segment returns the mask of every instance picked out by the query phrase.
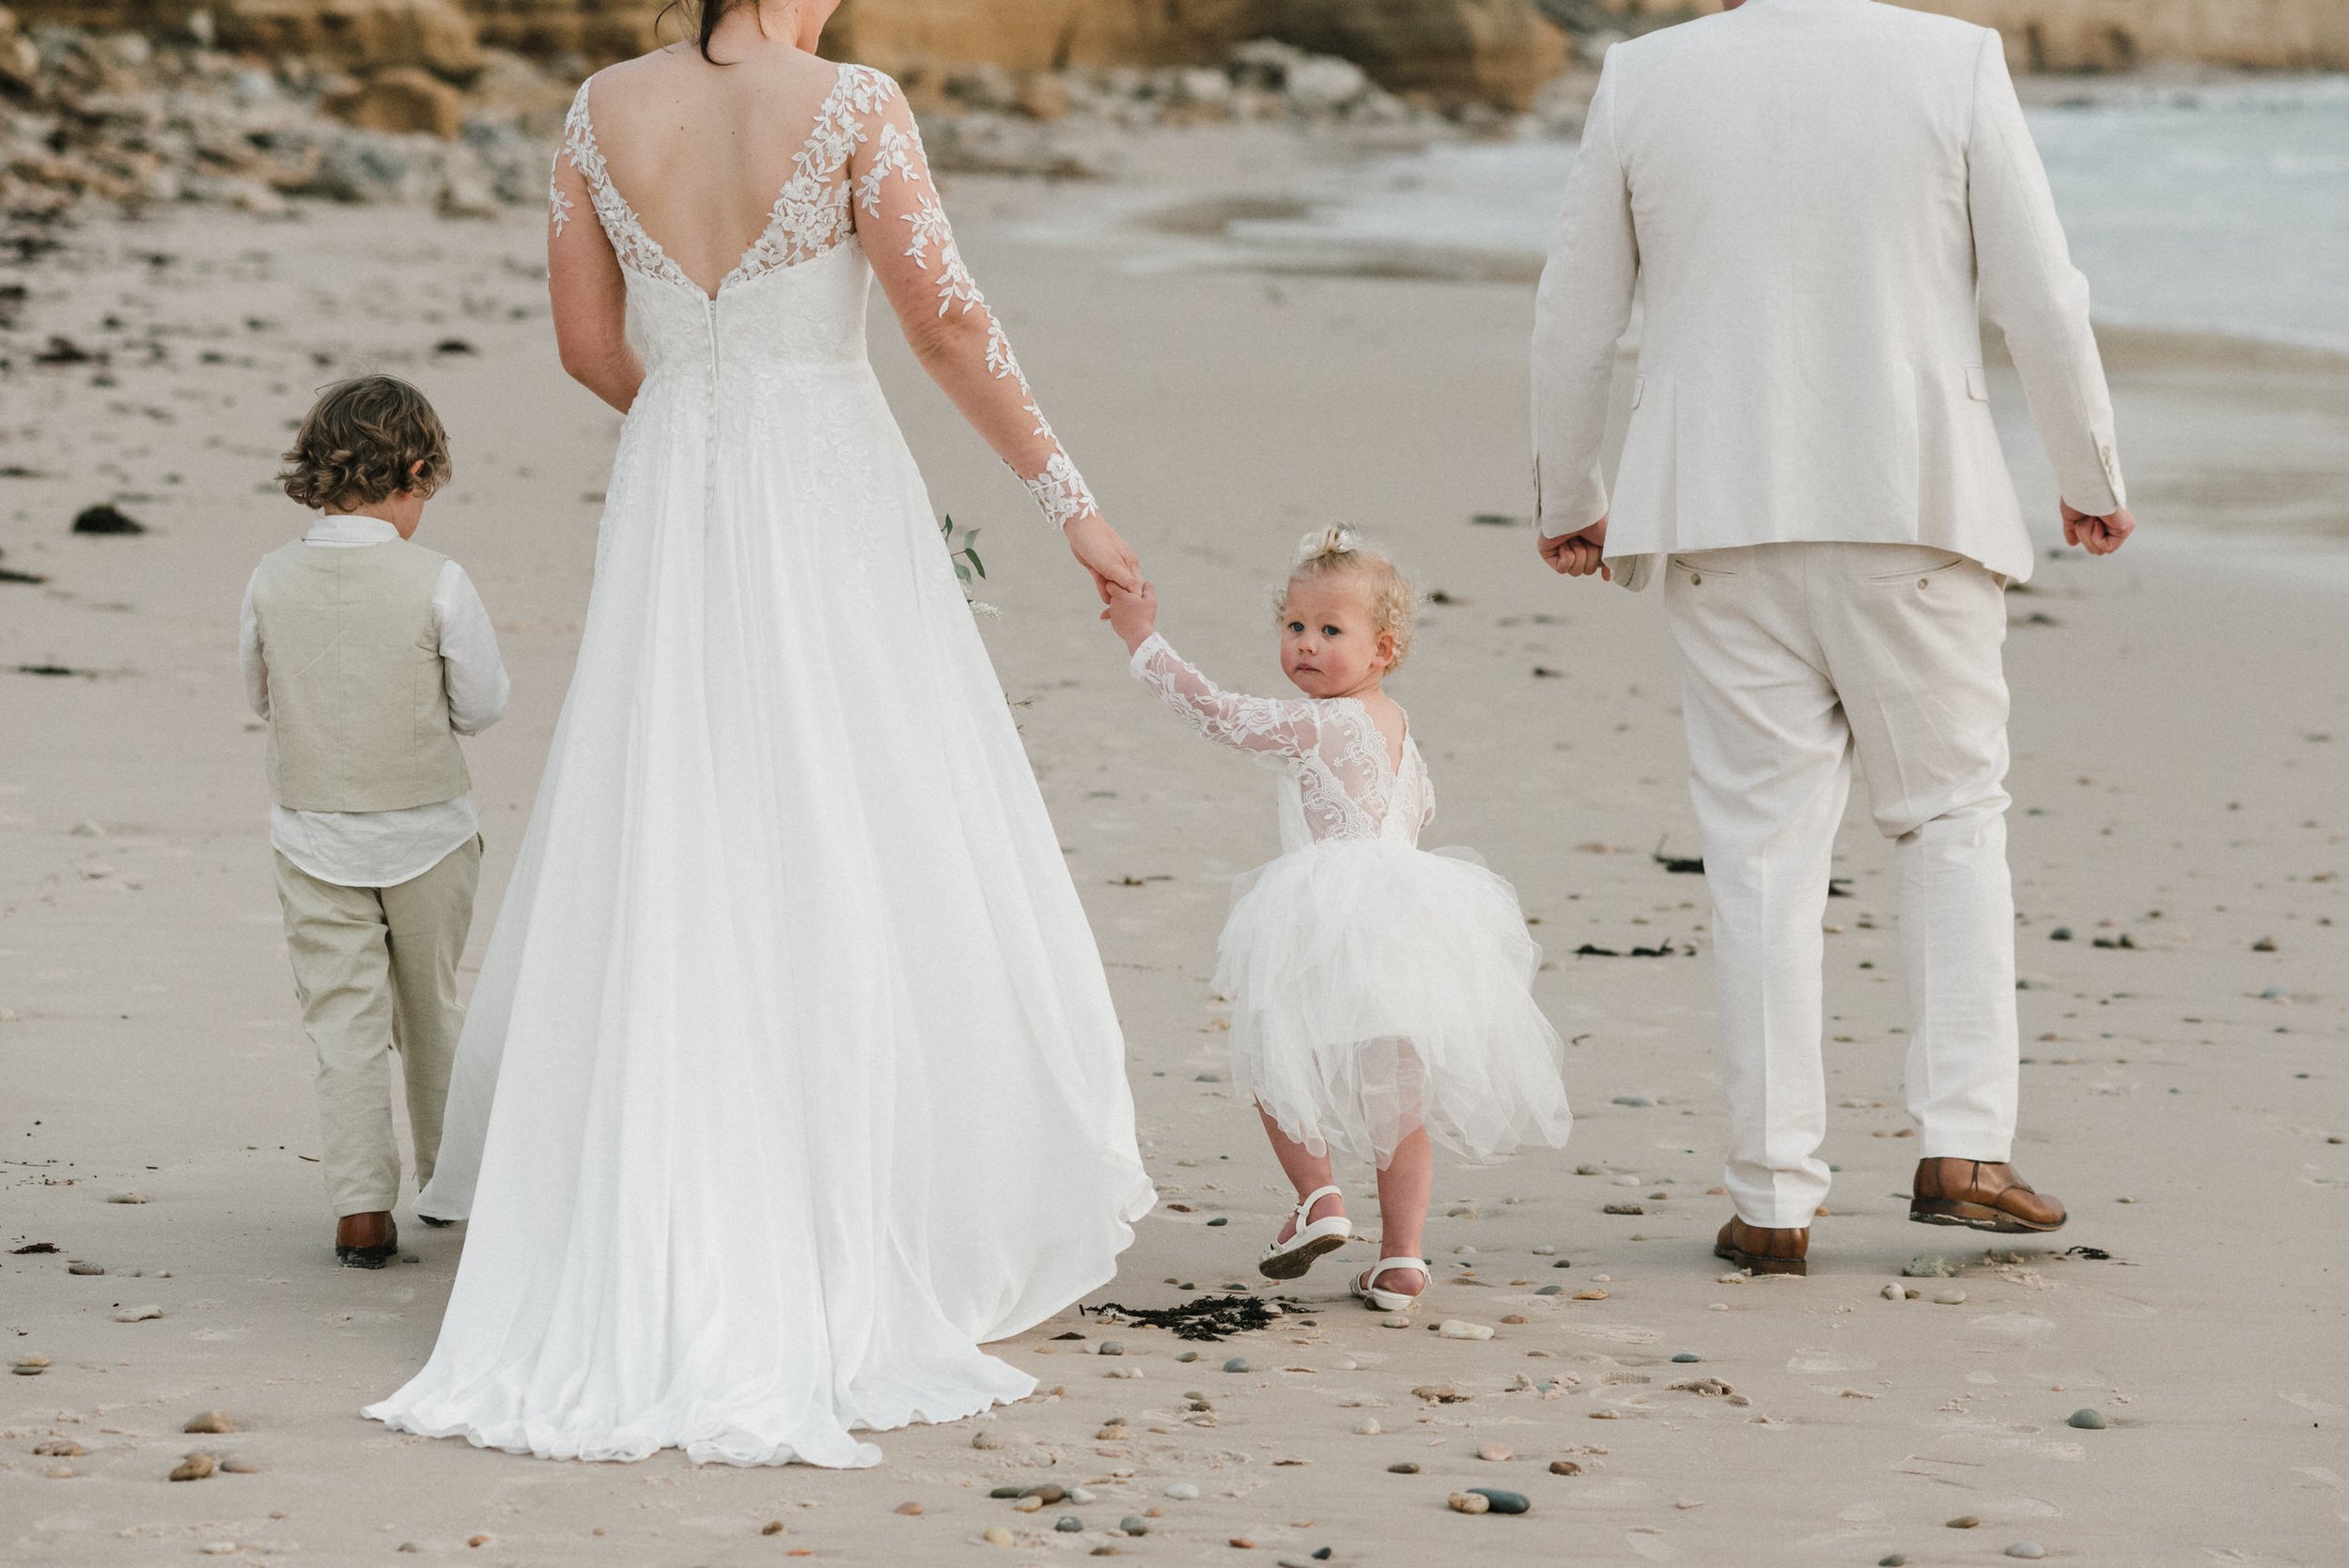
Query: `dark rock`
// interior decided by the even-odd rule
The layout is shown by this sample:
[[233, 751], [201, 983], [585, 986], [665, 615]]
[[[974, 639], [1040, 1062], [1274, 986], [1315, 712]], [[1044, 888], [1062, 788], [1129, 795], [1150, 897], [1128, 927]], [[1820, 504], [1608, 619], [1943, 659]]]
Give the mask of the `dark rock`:
[[70, 532], [79, 535], [101, 535], [116, 536], [141, 535], [148, 531], [145, 525], [129, 517], [108, 503], [86, 507], [75, 516]]
[[1490, 1513], [1503, 1514], [1521, 1514], [1531, 1512], [1531, 1500], [1524, 1494], [1499, 1488], [1473, 1487], [1466, 1489], [1471, 1494], [1484, 1497], [1490, 1503]]

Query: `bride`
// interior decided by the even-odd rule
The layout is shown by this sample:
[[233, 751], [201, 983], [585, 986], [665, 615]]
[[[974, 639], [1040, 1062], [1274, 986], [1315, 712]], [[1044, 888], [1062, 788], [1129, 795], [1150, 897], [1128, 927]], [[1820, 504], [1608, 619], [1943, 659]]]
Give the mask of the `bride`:
[[1090, 930], [915, 466], [865, 357], [867, 278], [875, 273], [922, 364], [1034, 494], [1099, 588], [1139, 585], [1138, 566], [1054, 437], [956, 246], [904, 96], [886, 75], [811, 52], [837, 0], [706, 0], [698, 39], [598, 73], [571, 107], [552, 186], [550, 279], [564, 366], [624, 413], [578, 665], [460, 1047], [442, 1157], [418, 1212], [472, 1226], [434, 1353], [412, 1382], [365, 1413], [399, 1429], [555, 1458], [639, 1459], [671, 1446], [700, 1461], [871, 1466], [880, 1454], [854, 1433], [961, 1418], [1030, 1393], [1034, 1380], [977, 1348], [1034, 1325], [1106, 1281], [1154, 1196], [1139, 1157], [1118, 1027]]

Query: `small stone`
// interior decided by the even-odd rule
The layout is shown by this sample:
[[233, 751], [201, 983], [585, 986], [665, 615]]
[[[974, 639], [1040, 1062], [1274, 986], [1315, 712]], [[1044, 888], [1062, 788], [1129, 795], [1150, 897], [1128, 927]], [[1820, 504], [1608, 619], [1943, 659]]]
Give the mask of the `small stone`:
[[1118, 1529], [1124, 1534], [1136, 1537], [1146, 1536], [1149, 1531], [1149, 1520], [1140, 1515], [1128, 1515], [1119, 1521]]
[[1645, 1211], [1643, 1205], [1634, 1203], [1620, 1203], [1604, 1205], [1602, 1213], [1611, 1216], [1643, 1216]]
[[1946, 1521], [1946, 1528], [1953, 1529], [1971, 1529], [1979, 1527], [1981, 1523], [1979, 1516], [1968, 1514], [1953, 1517]]
[[1491, 1507], [1491, 1500], [1480, 1492], [1455, 1492], [1448, 1498], [1448, 1505], [1453, 1511], [1469, 1514], [1480, 1514], [1487, 1513]]
[[1103, 1356], [1123, 1356], [1127, 1352], [1123, 1342], [1118, 1340], [1105, 1340], [1098, 1345], [1097, 1354]]
[[1356, 1435], [1368, 1436], [1380, 1435], [1383, 1429], [1378, 1421], [1373, 1418], [1366, 1418], [1356, 1425], [1354, 1429]]
[[1626, 1094], [1614, 1096], [1611, 1103], [1617, 1106], [1628, 1108], [1652, 1108], [1657, 1103], [1653, 1098], [1641, 1095]]
[[1469, 1495], [1481, 1497], [1487, 1500], [1490, 1513], [1503, 1514], [1521, 1514], [1531, 1512], [1531, 1500], [1522, 1494], [1501, 1488], [1471, 1488]]
[[1054, 1528], [1057, 1532], [1073, 1533], [1081, 1531], [1083, 1528], [1081, 1518], [1073, 1514], [1064, 1514], [1056, 1520]]
[[1221, 1370], [1228, 1374], [1247, 1373], [1250, 1369], [1250, 1364], [1244, 1357], [1236, 1356], [1226, 1359]]
[[466, 1544], [469, 1547], [475, 1548], [490, 1544], [492, 1538], [486, 1534], [477, 1534], [468, 1538]]
[[2023, 1541], [2011, 1545], [2004, 1549], [2004, 1555], [2011, 1558], [2025, 1560], [2040, 1560], [2046, 1556], [2046, 1548], [2035, 1543]]
[[1472, 1323], [1458, 1319], [1445, 1319], [1439, 1326], [1439, 1335], [1447, 1339], [1468, 1341], [1488, 1341], [1494, 1336], [1494, 1330], [1490, 1326]]
[[1200, 1498], [1200, 1489], [1194, 1483], [1179, 1482], [1171, 1484], [1164, 1488], [1162, 1495], [1170, 1498], [1180, 1500], [1191, 1500]]
[[1236, 1536], [1228, 1539], [1227, 1545], [1237, 1549], [1255, 1549], [1257, 1544], [1252, 1539], [1239, 1536]]
[[128, 1204], [146, 1204], [148, 1201], [145, 1195], [136, 1191], [123, 1191], [111, 1194], [105, 1200], [108, 1203]]
[[982, 1532], [982, 1539], [988, 1544], [1001, 1547], [1008, 1547], [1015, 1545], [1016, 1538], [1011, 1530], [1002, 1525], [995, 1525], [986, 1528]]
[[1047, 1483], [1022, 1489], [1019, 1495], [1023, 1499], [1033, 1499], [1040, 1506], [1047, 1506], [1061, 1502], [1068, 1497], [1067, 1491], [1058, 1484]]
[[924, 1505], [917, 1500], [909, 1500], [898, 1505], [894, 1511], [898, 1514], [910, 1516], [921, 1516], [925, 1512]]
[[1571, 1476], [1582, 1473], [1582, 1467], [1575, 1461], [1563, 1459], [1552, 1461], [1548, 1467], [1549, 1472], [1555, 1475]]
[[195, 1434], [228, 1434], [237, 1430], [233, 1421], [225, 1411], [211, 1410], [191, 1418], [182, 1428], [183, 1433]]
[[1936, 1304], [1953, 1306], [1963, 1304], [1968, 1298], [1964, 1291], [1949, 1290], [1937, 1293], [1932, 1298]]
[[1480, 1446], [1477, 1451], [1477, 1457], [1484, 1462], [1502, 1463], [1514, 1460], [1514, 1452], [1506, 1446], [1497, 1442], [1491, 1442]]
[[1959, 1267], [1947, 1257], [1937, 1254], [1920, 1254], [1913, 1257], [1902, 1269], [1902, 1275], [1910, 1278], [1954, 1278], [1960, 1272]]
[[1029, 1514], [1040, 1512], [1046, 1505], [1042, 1498], [1034, 1496], [1023, 1496], [1013, 1503], [1015, 1511]]
[[1174, 1359], [1179, 1363], [1189, 1363], [1197, 1361], [1201, 1357], [1196, 1350], [1185, 1350], [1177, 1354]]
[[71, 1479], [75, 1473], [70, 1466], [53, 1466], [42, 1470], [43, 1478], [55, 1480]]
[[1414, 1475], [1420, 1473], [1421, 1467], [1416, 1462], [1407, 1461], [1399, 1461], [1390, 1464], [1387, 1467], [1390, 1473], [1404, 1475]]
[[2092, 1408], [2082, 1408], [2073, 1413], [2068, 1419], [2068, 1425], [2074, 1428], [2085, 1430], [2104, 1430], [2108, 1425], [2106, 1418], [2099, 1412]]
[[231, 1474], [255, 1474], [261, 1473], [261, 1467], [252, 1461], [240, 1457], [231, 1457], [220, 1461], [220, 1468], [222, 1472]]
[[[762, 1536], [773, 1536], [785, 1533], [786, 1527], [782, 1519], [772, 1519], [762, 1526], [760, 1532]], [[412, 1549], [404, 1546], [403, 1550]]]
[[1533, 1293], [1537, 1296], [1551, 1296], [1563, 1294], [1564, 1286], [1557, 1284], [1550, 1284], [1540, 1287]]
[[995, 1450], [1003, 1447], [1003, 1439], [998, 1434], [983, 1430], [973, 1434], [971, 1442], [971, 1447], [978, 1450]]
[[1683, 1351], [1673, 1355], [1670, 1359], [1674, 1363], [1696, 1363], [1701, 1361], [1701, 1357], [1695, 1352]]
[[1594, 1301], [1608, 1299], [1610, 1295], [1606, 1290], [1598, 1288], [1590, 1288], [1574, 1293], [1573, 1299]]
[[1534, 1246], [1530, 1250], [1532, 1255], [1548, 1257], [1556, 1255], [1558, 1249], [1554, 1246], [1544, 1244]]
[[106, 830], [94, 819], [84, 819], [73, 826], [70, 831], [71, 836], [90, 838], [101, 838], [106, 836]]
[[1205, 1222], [1209, 1228], [1227, 1226], [1229, 1222], [1228, 1217], [1219, 1216], [1210, 1219]]
[[14, 1374], [22, 1376], [40, 1376], [52, 1364], [51, 1359], [44, 1355], [36, 1354], [20, 1358], [12, 1363], [11, 1370]]
[[89, 1277], [105, 1275], [106, 1270], [103, 1265], [75, 1259], [69, 1264], [68, 1271], [70, 1275]]
[[1015, 1485], [1005, 1485], [992, 1488], [988, 1495], [991, 1499], [1009, 1500], [1022, 1496], [1022, 1488]]
[[87, 1452], [84, 1447], [69, 1439], [53, 1439], [37, 1445], [33, 1451], [36, 1456], [69, 1458], [86, 1456]]
[[1526, 1325], [1529, 1321], [1523, 1314], [1503, 1314], [1500, 1321], [1502, 1325], [1515, 1326]]
[[1878, 1568], [1906, 1568], [1909, 1561], [1904, 1555], [1894, 1553], [1878, 1560]]
[[1400, 1314], [1392, 1314], [1381, 1319], [1381, 1326], [1390, 1328], [1408, 1328], [1411, 1325], [1411, 1320], [1407, 1316]]
[[148, 1304], [118, 1309], [112, 1314], [114, 1321], [120, 1323], [132, 1323], [161, 1318], [164, 1315], [163, 1310], [159, 1305]]
[[240, 1549], [236, 1542], [210, 1542], [198, 1548], [201, 1555], [223, 1557], [236, 1554]]
[[2049, 939], [2053, 941], [2070, 941], [2074, 939], [2074, 934], [2070, 927], [2059, 925], [2051, 930], [2049, 934]]
[[191, 1482], [208, 1478], [213, 1475], [218, 1466], [210, 1455], [199, 1452], [188, 1454], [168, 1475], [171, 1482]]
[[1884, 1299], [1894, 1301], [1905, 1300], [1907, 1293], [1904, 1287], [1896, 1283], [1887, 1283], [1882, 1289], [1880, 1294]]

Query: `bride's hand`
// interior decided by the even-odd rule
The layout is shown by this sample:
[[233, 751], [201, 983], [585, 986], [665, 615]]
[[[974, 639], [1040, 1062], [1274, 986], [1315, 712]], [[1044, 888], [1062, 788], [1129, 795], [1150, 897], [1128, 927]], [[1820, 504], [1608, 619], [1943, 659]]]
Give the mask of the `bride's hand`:
[[1070, 521], [1064, 531], [1071, 551], [1093, 577], [1102, 603], [1109, 603], [1112, 584], [1134, 594], [1143, 588], [1138, 559], [1123, 539], [1097, 510]]

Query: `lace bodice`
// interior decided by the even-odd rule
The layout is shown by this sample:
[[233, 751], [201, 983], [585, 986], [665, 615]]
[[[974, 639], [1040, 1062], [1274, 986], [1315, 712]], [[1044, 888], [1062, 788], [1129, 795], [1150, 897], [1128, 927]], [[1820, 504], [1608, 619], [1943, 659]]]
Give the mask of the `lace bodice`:
[[[937, 317], [975, 318], [984, 324], [983, 348], [975, 352], [972, 374], [1016, 390], [1015, 414], [1025, 429], [989, 429], [1003, 416], [957, 393], [958, 400], [1057, 526], [1098, 511], [1089, 489], [1045, 419], [999, 321], [989, 310], [959, 252], [928, 167], [917, 126], [896, 82], [871, 67], [841, 65], [761, 232], [712, 293], [705, 293], [647, 230], [611, 178], [593, 123], [590, 79], [577, 91], [556, 156], [580, 175], [603, 234], [630, 282], [631, 302], [677, 289], [701, 302], [700, 323], [713, 377], [724, 371], [720, 311], [762, 283], [825, 261], [855, 237], [896, 300], [917, 277], [935, 299]], [[550, 221], [558, 241], [577, 214], [559, 179], [550, 179]], [[804, 322], [772, 321], [777, 344], [805, 341]], [[646, 312], [686, 328], [673, 294]], [[806, 303], [810, 310], [832, 309], [838, 295], [826, 292]], [[853, 322], [861, 350], [861, 293]], [[756, 333], [761, 323], [738, 319], [733, 325]]]
[[1359, 699], [1263, 698], [1225, 692], [1155, 633], [1134, 651], [1132, 673], [1206, 738], [1248, 754], [1283, 773], [1282, 835], [1283, 853], [1326, 840], [1386, 840], [1412, 846], [1434, 814], [1434, 788], [1408, 727], [1399, 767], [1391, 758], [1387, 742], [1366, 706]]

